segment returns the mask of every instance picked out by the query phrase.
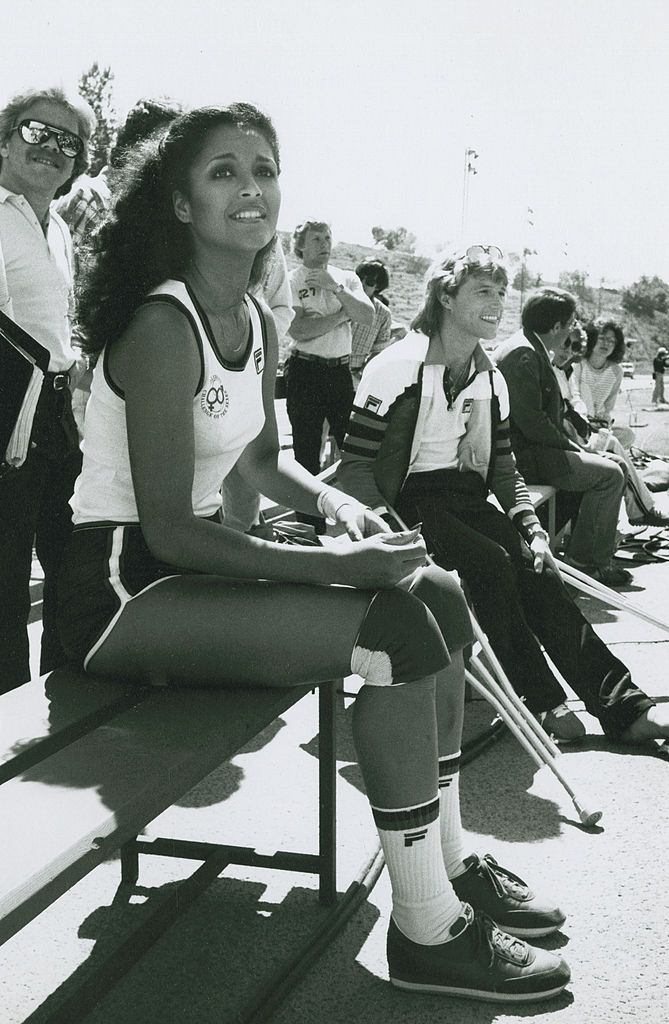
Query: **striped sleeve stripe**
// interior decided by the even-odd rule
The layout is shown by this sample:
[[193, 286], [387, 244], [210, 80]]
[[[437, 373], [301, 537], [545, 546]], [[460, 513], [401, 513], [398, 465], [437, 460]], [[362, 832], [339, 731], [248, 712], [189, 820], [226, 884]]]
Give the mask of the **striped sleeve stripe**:
[[380, 442], [375, 442], [354, 438], [347, 434], [341, 450], [350, 454], [371, 458], [375, 456], [380, 446]]
[[351, 420], [349, 424], [349, 432], [357, 437], [381, 441], [384, 435], [385, 429], [381, 429], [376, 425], [369, 425], [359, 421], [355, 421]]
[[360, 410], [354, 407], [350, 417], [350, 424], [361, 430], [384, 433], [388, 424], [386, 418], [378, 416], [367, 411]]

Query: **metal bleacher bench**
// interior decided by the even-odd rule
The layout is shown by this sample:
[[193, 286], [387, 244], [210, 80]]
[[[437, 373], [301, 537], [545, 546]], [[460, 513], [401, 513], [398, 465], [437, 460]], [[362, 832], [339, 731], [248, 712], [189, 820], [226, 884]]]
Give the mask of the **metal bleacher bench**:
[[0, 820], [2, 824], [2, 871], [0, 875], [0, 944], [6, 941], [108, 857], [120, 851], [121, 881], [129, 891], [137, 881], [140, 853], [200, 860], [199, 868], [179, 886], [171, 910], [155, 912], [156, 924], [131, 937], [109, 960], [96, 990], [102, 992], [133, 962], [229, 863], [319, 874], [319, 899], [328, 905], [336, 901], [335, 681], [319, 685], [319, 791], [318, 854], [285, 852], [263, 855], [251, 848], [165, 839], [145, 840], [138, 837], [147, 825], [312, 690], [313, 687], [208, 690], [155, 688], [97, 680], [74, 671], [60, 670], [0, 695]]

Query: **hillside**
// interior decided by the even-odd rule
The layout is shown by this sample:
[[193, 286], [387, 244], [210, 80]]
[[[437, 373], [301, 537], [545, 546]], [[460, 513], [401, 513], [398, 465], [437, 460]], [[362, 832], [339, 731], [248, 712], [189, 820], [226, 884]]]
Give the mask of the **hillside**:
[[[424, 275], [430, 261], [424, 257], [396, 250], [389, 252], [381, 248], [363, 246], [352, 243], [339, 242], [333, 246], [332, 263], [345, 269], [352, 269], [363, 259], [370, 256], [378, 257], [386, 264], [390, 277], [390, 286], [387, 292], [391, 305], [393, 320], [408, 326], [420, 306], [424, 290]], [[620, 306], [621, 294], [614, 289], [604, 288], [597, 295], [597, 309], [582, 312], [598, 313], [604, 318], [614, 319], [621, 323], [627, 339], [633, 339], [630, 348], [629, 358], [635, 360], [638, 372], [649, 372], [656, 347], [646, 327], [626, 314]], [[502, 341], [520, 327], [520, 293], [510, 287], [507, 295], [506, 306], [496, 340]], [[287, 232], [279, 232], [289, 270], [297, 266], [299, 262], [291, 251], [291, 235]]]

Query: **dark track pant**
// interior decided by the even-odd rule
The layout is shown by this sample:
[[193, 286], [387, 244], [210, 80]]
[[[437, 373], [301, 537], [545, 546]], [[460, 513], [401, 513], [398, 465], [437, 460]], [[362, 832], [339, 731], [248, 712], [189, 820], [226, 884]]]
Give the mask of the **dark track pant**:
[[[81, 464], [81, 455], [77, 447], [76, 429], [69, 410], [69, 395], [50, 393], [40, 399], [34, 435], [38, 437], [38, 448], [31, 449], [24, 464], [19, 468], [9, 470], [0, 480], [0, 693], [12, 689], [30, 679], [28, 627], [30, 609], [30, 582], [33, 545], [44, 572], [42, 621], [43, 625], [40, 671], [45, 673], [63, 664], [66, 660], [59, 641], [56, 624], [57, 598], [57, 581], [63, 552], [72, 528], [69, 502]], [[67, 418], [67, 433], [62, 428], [62, 417]]]
[[353, 402], [354, 392], [349, 365], [330, 366], [293, 357], [288, 360], [285, 372], [286, 384], [287, 412], [292, 426], [294, 455], [297, 461], [312, 473], [317, 474], [320, 470], [319, 460], [323, 427], [326, 418], [339, 447], [343, 444]]
[[522, 556], [521, 540], [511, 521], [486, 500], [487, 488], [478, 474], [445, 470], [409, 476], [398, 502], [398, 511], [409, 526], [422, 520], [424, 537], [438, 564], [458, 572], [470, 594], [476, 615], [513, 685], [532, 711], [550, 710], [565, 699], [565, 695], [539, 648], [541, 643], [561, 674], [610, 737], [617, 737], [654, 702], [633, 684], [628, 669], [611, 653], [586, 620], [561, 583], [549, 573], [536, 574]]

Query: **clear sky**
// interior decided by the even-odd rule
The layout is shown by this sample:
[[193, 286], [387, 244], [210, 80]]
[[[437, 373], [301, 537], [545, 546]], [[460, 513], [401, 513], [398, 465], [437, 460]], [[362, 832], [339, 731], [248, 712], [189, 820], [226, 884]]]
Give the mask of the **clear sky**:
[[404, 226], [418, 236], [422, 251], [461, 241], [465, 148], [476, 150], [475, 174], [469, 174], [465, 241], [498, 243], [505, 251], [537, 249], [532, 265], [550, 279], [563, 269], [587, 271], [590, 284], [630, 282], [645, 273], [669, 278], [668, 194], [669, 132], [669, 60], [666, 52], [669, 6], [664, 0], [345, 0], [60, 0], [0, 1], [3, 29], [2, 100], [22, 86], [59, 81], [70, 84], [95, 61], [113, 67], [115, 104], [120, 118], [139, 96], [168, 95], [192, 105], [242, 99], [257, 103], [274, 118], [282, 145], [284, 202], [279, 227], [288, 230], [307, 216], [330, 219], [337, 239], [371, 244], [371, 226]]

